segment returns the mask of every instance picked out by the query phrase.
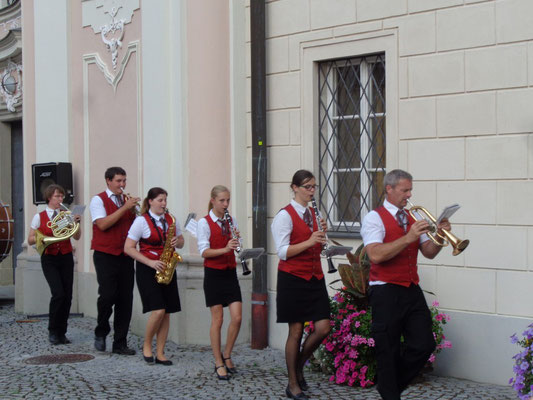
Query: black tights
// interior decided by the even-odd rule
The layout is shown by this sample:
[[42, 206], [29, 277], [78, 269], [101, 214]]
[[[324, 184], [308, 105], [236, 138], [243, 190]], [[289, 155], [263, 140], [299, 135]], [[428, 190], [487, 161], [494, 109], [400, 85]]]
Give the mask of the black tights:
[[295, 322], [289, 323], [289, 331], [285, 349], [285, 353], [289, 382], [289, 387], [292, 393], [297, 394], [302, 391], [297, 381], [303, 379], [303, 369], [306, 362], [320, 345], [323, 340], [330, 332], [330, 323], [329, 318], [314, 322], [314, 331], [307, 336], [302, 346], [300, 346], [303, 333], [303, 322]]

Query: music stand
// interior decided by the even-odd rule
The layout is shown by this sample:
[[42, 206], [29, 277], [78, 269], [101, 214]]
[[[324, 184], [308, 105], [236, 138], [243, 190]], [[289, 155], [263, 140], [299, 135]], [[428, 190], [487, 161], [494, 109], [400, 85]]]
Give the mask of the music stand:
[[250, 249], [243, 249], [239, 254], [239, 256], [240, 260], [255, 259], [262, 255], [265, 251], [264, 248], [252, 248]]
[[345, 255], [353, 249], [353, 247], [349, 246], [329, 246], [324, 255], [327, 257], [332, 257], [338, 255]]

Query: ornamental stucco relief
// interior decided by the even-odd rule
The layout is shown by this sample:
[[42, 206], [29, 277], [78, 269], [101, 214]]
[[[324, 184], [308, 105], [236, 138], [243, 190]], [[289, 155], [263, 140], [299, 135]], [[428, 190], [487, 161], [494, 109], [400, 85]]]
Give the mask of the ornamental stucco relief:
[[6, 103], [7, 109], [11, 112], [16, 112], [15, 108], [22, 96], [23, 87], [22, 72], [23, 69], [21, 64], [17, 64], [8, 60], [8, 64], [1, 74], [0, 89], [0, 95]]
[[[100, 33], [102, 41], [111, 56], [111, 62], [113, 73], [109, 73], [108, 63], [104, 62], [99, 66], [106, 76], [108, 82], [116, 80], [114, 78], [122, 75], [129, 59], [130, 51], [126, 52], [120, 65], [118, 62], [119, 51], [123, 46], [122, 40], [123, 40], [126, 24], [131, 23], [133, 16], [135, 10], [139, 9], [139, 0], [87, 0], [82, 3], [82, 23], [83, 27], [90, 26], [96, 34]], [[126, 48], [130, 49], [131, 42]]]

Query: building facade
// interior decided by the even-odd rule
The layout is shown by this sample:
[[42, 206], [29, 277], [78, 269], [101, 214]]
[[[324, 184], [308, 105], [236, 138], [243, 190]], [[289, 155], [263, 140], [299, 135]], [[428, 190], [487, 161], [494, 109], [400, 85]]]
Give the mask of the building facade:
[[[508, 336], [523, 329], [533, 317], [533, 212], [526, 207], [533, 193], [533, 126], [528, 111], [533, 95], [533, 3], [523, 0], [266, 0], [266, 60], [268, 172], [267, 197], [268, 223], [290, 199], [289, 183], [294, 172], [302, 167], [314, 171], [320, 186], [317, 197], [333, 238], [356, 248], [361, 242], [359, 233], [361, 218], [383, 200], [382, 177], [387, 170], [402, 168], [414, 174], [413, 202], [437, 215], [446, 206], [457, 202], [462, 207], [452, 218], [453, 232], [471, 241], [467, 250], [454, 258], [446, 247], [434, 260], [419, 259], [422, 285], [452, 318], [445, 330], [454, 347], [438, 356], [437, 373], [505, 385], [512, 374], [512, 356], [516, 351]], [[232, 188], [232, 213], [237, 217], [247, 248], [252, 244], [251, 61], [250, 0], [119, 0], [49, 1], [25, 0], [22, 4], [22, 63], [24, 67], [23, 137], [24, 165], [24, 220], [29, 221], [37, 209], [31, 202], [31, 163], [65, 161], [73, 163], [75, 203], [88, 204], [92, 196], [105, 188], [103, 173], [108, 166], [121, 165], [128, 171], [128, 191], [143, 198], [150, 186], [164, 186], [169, 192], [169, 207], [182, 223], [189, 212], [205, 215], [211, 186], [222, 183]], [[209, 311], [204, 307], [201, 282], [203, 271], [193, 238], [186, 234], [185, 261], [177, 270], [184, 311], [173, 317], [171, 339], [184, 343], [208, 343]], [[16, 308], [24, 312], [42, 312], [47, 289], [35, 250], [26, 247], [18, 257], [16, 272]], [[72, 311], [96, 315], [96, 283], [90, 248], [91, 222], [87, 211], [83, 220], [83, 238], [76, 246], [76, 301]], [[275, 324], [276, 255], [272, 240], [268, 240], [269, 345], [283, 348], [287, 326]], [[239, 341], [250, 340], [250, 279], [242, 279], [245, 319]], [[137, 296], [132, 330], [142, 334], [144, 321]]]

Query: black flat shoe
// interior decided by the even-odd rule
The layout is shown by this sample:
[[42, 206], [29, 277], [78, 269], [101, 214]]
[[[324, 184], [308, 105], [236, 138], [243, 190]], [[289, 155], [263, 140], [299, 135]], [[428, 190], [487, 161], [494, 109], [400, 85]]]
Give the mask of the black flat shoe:
[[155, 359], [155, 363], [158, 364], [163, 364], [161, 365], [169, 366], [173, 364], [174, 363], [170, 360], [161, 360], [157, 359], [157, 356]]
[[64, 335], [60, 335], [59, 338], [59, 343], [62, 344], [69, 344], [72, 342]]
[[94, 346], [96, 350], [103, 352], [106, 350], [106, 339], [105, 337], [101, 337], [95, 336], [94, 341]]
[[222, 358], [227, 371], [232, 374], [238, 373], [236, 367], [230, 367], [226, 364], [226, 360], [230, 360], [232, 358], [230, 357], [225, 358], [222, 354]]
[[305, 393], [301, 392], [295, 395], [290, 390], [288, 385], [285, 392], [287, 397], [292, 399], [299, 400], [307, 400], [309, 399]]
[[57, 345], [61, 343], [59, 336], [53, 333], [50, 333], [49, 336], [49, 342], [53, 345]]
[[153, 364], [154, 362], [154, 357], [152, 356], [147, 357], [146, 355], [145, 357], [143, 353], [143, 358], [145, 362], [149, 364]]
[[300, 387], [303, 391], [305, 391], [309, 390], [309, 387], [304, 377], [300, 378], [302, 379], [298, 379], [298, 383]]
[[214, 371], [216, 374], [219, 380], [229, 380], [229, 375], [221, 375], [218, 373], [218, 369], [222, 368], [226, 368], [225, 365], [221, 365], [219, 366], [215, 366], [215, 370]]
[[112, 349], [112, 353], [118, 354], [121, 355], [135, 355], [136, 353], [136, 351], [126, 346], [121, 346], [123, 347], [114, 348]]

